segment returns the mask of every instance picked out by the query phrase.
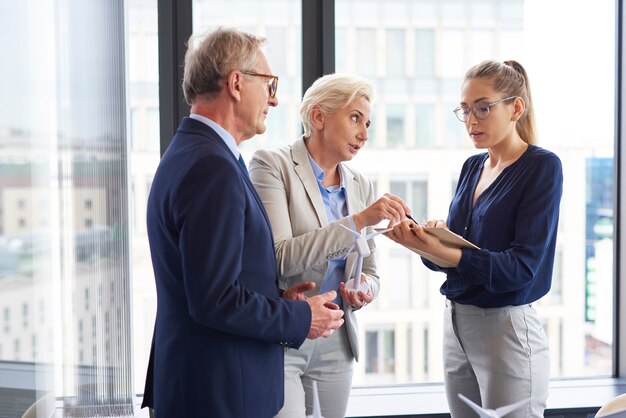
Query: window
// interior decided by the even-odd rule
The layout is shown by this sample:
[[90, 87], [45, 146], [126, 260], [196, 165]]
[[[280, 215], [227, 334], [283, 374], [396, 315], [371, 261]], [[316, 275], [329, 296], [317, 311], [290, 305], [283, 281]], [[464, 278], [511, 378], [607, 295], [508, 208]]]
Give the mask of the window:
[[454, 116], [451, 110], [458, 106], [458, 103], [452, 102], [444, 103], [444, 124], [443, 128], [444, 134], [443, 141], [443, 148], [460, 149], [465, 148], [467, 139], [466, 138], [466, 133], [464, 127]]
[[375, 374], [379, 377], [384, 376], [392, 376], [395, 370], [395, 333], [393, 329], [380, 329], [378, 330], [369, 330], [365, 332], [366, 336], [365, 357], [366, 355], [365, 367], [366, 373]]
[[[84, 407], [107, 404], [129, 411], [128, 394], [142, 393], [156, 302], [145, 224], [145, 204], [160, 152], [157, 0], [126, 0], [85, 4], [26, 1], [0, 3], [0, 45], [13, 64], [0, 66], [0, 143], [0, 319], [0, 366], [16, 360], [33, 367], [33, 372], [64, 370], [64, 376], [51, 376], [58, 386], [37, 378], [32, 394], [53, 391], [58, 397], [76, 393], [76, 383], [102, 381], [98, 371], [114, 369], [114, 393], [99, 392], [80, 400]], [[619, 162], [614, 154], [614, 97], [615, 1], [577, 2], [528, 0], [490, 1], [336, 0], [336, 71], [356, 73], [372, 79], [377, 89], [368, 144], [351, 165], [375, 180], [378, 195], [392, 189], [404, 194], [418, 217], [444, 217], [464, 159], [477, 152], [450, 111], [457, 105], [464, 70], [482, 58], [519, 59], [530, 72], [541, 145], [557, 153], [564, 163], [566, 182], [562, 204], [567, 213], [561, 219], [552, 291], [537, 304], [551, 343], [553, 377], [608, 376], [613, 370], [612, 351], [624, 349], [613, 341], [613, 271], [619, 213], [614, 213], [616, 179], [613, 173]], [[359, 314], [364, 361], [356, 364], [354, 383], [441, 382], [439, 276], [426, 270], [415, 256], [406, 257], [380, 238], [379, 264], [409, 273], [399, 279], [411, 288], [410, 295], [383, 296]], [[270, 110], [267, 133], [243, 145], [244, 158], [249, 158], [254, 149], [289, 144], [300, 134], [298, 108], [302, 93], [301, 0], [195, 0], [193, 6], [194, 29], [203, 30], [219, 25], [232, 25], [269, 38], [266, 51], [280, 78], [280, 108]], [[593, 102], [586, 117], [594, 122], [593, 130], [571, 129], [571, 107], [554, 104]], [[20, 416], [28, 407], [2, 386], [0, 404], [14, 406], [10, 416]], [[408, 306], [406, 315], [389, 316], [393, 303]], [[553, 19], [566, 7], [569, 13], [555, 27]], [[577, 62], [564, 73], [562, 62]], [[594, 83], [579, 83], [591, 73]], [[587, 29], [580, 32], [579, 21], [585, 21]], [[61, 333], [63, 326], [79, 333]], [[382, 293], [391, 290], [384, 279]], [[32, 119], [31, 114], [50, 116]]]
[[[280, 105], [270, 109], [266, 124], [266, 133], [242, 144], [241, 148], [244, 159], [249, 159], [256, 148], [273, 148], [290, 144], [301, 134], [301, 126], [299, 118], [302, 79], [301, 50], [301, 0], [274, 0], [265, 2], [242, 0], [193, 0], [193, 31], [203, 31], [223, 25], [228, 21], [230, 25], [267, 38], [265, 52], [272, 71], [280, 77], [278, 95]], [[233, 7], [237, 8], [238, 14], [232, 14]]]
[[390, 183], [390, 193], [398, 196], [406, 202], [412, 210], [413, 216], [418, 222], [424, 222], [427, 218], [428, 197], [427, 192], [427, 183], [423, 180], [398, 181], [392, 180]]
[[386, 76], [392, 78], [405, 76], [405, 31], [402, 29], [390, 29], [386, 31], [386, 59], [385, 59], [387, 67]]
[[387, 133], [386, 137], [387, 141], [387, 146], [390, 148], [399, 148], [404, 147], [405, 135], [405, 123], [404, 106], [400, 105], [387, 105], [387, 117], [386, 121], [387, 125]]
[[335, 36], [335, 44], [336, 52], [335, 65], [337, 73], [347, 73], [347, 61], [346, 57], [347, 53], [347, 49], [346, 45], [347, 43], [346, 34], [346, 29], [337, 25]]
[[417, 148], [435, 148], [435, 110], [434, 105], [426, 104], [417, 104], [415, 107], [415, 122], [416, 142]]
[[[336, 0], [337, 30], [342, 33], [336, 54], [354, 55], [357, 65], [351, 66], [349, 57], [345, 69], [371, 79], [376, 83], [378, 105], [373, 107], [373, 121], [384, 116], [383, 138], [374, 146], [370, 142], [350, 164], [379, 180], [379, 192], [389, 191], [406, 199], [416, 219], [445, 218], [462, 164], [469, 156], [484, 151], [475, 149], [462, 124], [451, 113], [458, 104], [465, 70], [486, 58], [519, 60], [528, 71], [532, 89], [540, 146], [556, 153], [563, 162], [565, 182], [561, 208], [568, 210], [561, 218], [551, 292], [535, 305], [545, 321], [552, 352], [554, 378], [610, 375], [613, 320], [614, 212], [614, 107], [611, 101], [615, 90], [613, 65], [615, 29], [612, 24], [615, 2], [577, 4], [571, 15], [583, 19], [592, 29], [594, 41], [582, 47], [582, 35], [570, 17], [555, 31], [553, 16], [559, 14], [563, 4], [558, 2], [548, 4], [537, 0], [487, 1], [393, 1], [393, 7], [381, 0], [368, 2], [368, 19], [354, 19], [359, 0]], [[375, 304], [377, 317], [362, 315], [358, 319], [367, 332], [364, 342], [370, 351], [365, 365], [357, 363], [354, 384], [401, 382], [408, 376], [415, 382], [443, 380], [437, 359], [441, 352], [441, 344], [432, 332], [441, 328], [441, 297], [436, 284], [441, 282], [441, 274], [428, 271], [414, 255], [408, 264], [394, 251], [398, 248], [378, 238], [377, 261], [381, 270], [381, 295]], [[409, 324], [416, 342], [412, 344], [411, 363], [397, 358], [393, 376], [384, 375], [380, 365], [382, 332], [376, 328], [379, 315], [393, 315], [394, 320], [387, 324], [396, 332], [396, 347], [404, 347], [400, 331]], [[568, 119], [568, 106], [554, 108], [553, 103], [577, 103], [586, 100], [598, 103], [588, 115], [599, 128], [591, 136], [569, 131], [565, 141], [562, 121]], [[397, 281], [406, 282], [399, 270], [410, 271], [409, 283], [413, 289], [411, 298], [391, 293]], [[578, 62], [581, 53], [589, 56], [581, 66], [565, 73], [559, 70], [564, 59]], [[574, 90], [565, 86], [576, 85], [590, 73], [600, 81]], [[400, 92], [393, 87], [404, 79], [410, 87]], [[395, 307], [407, 305], [411, 307], [402, 315]], [[600, 70], [592, 62], [605, 62]]]
[[[109, 337], [119, 352], [118, 358], [80, 363], [75, 332], [78, 321], [84, 319], [82, 309], [82, 289], [95, 287], [101, 281], [114, 283], [119, 294], [130, 294], [128, 235], [119, 232], [110, 254], [100, 253], [100, 257], [82, 257], [82, 248], [102, 248], [106, 237], [114, 235], [113, 231], [129, 231], [128, 204], [126, 198], [128, 165], [126, 125], [125, 54], [125, 1], [76, 4], [64, 2], [55, 4], [26, 0], [18, 5], [0, 4], [0, 47], [14, 58], [13, 64], [0, 68], [0, 108], [0, 147], [2, 155], [0, 174], [0, 193], [3, 212], [0, 218], [0, 309], [5, 312], [0, 367], [7, 361], [21, 361], [34, 376], [46, 372], [47, 379], [34, 378], [27, 397], [10, 403], [10, 410], [3, 409], [2, 416], [21, 416], [28, 406], [29, 396], [51, 392], [60, 398], [76, 394], [82, 385], [108, 382], [98, 386], [90, 393], [65, 404], [64, 415], [76, 415], [81, 408], [89, 408], [95, 416], [104, 411], [103, 405], [123, 411], [132, 411], [130, 330], [130, 303], [123, 304], [125, 322], [121, 329], [111, 330]], [[0, 391], [0, 403], [7, 406], [11, 388], [2, 387]], [[110, 306], [95, 309], [91, 312], [99, 319]], [[103, 328], [95, 327], [96, 335], [103, 337]], [[102, 234], [91, 233], [97, 226]], [[40, 54], [28, 53], [35, 50], [46, 51]], [[93, 228], [85, 235], [84, 228]], [[14, 36], [21, 32], [19, 42]], [[46, 115], [36, 119], [31, 115]]]
[[415, 29], [415, 77], [426, 78], [434, 76], [435, 62], [434, 29]]
[[28, 322], [29, 316], [29, 305], [27, 304], [23, 304], [22, 307], [22, 327], [24, 328], [28, 328], [28, 326], [29, 320]]
[[[387, 277], [392, 278], [383, 286], [381, 290], [387, 297], [389, 301], [389, 306], [394, 310], [402, 310], [411, 308], [412, 285], [411, 262], [411, 254], [405, 251], [398, 251], [397, 249], [390, 252], [389, 259], [389, 265], [385, 272]], [[382, 293], [380, 297], [385, 297]]]
[[356, 51], [368, 51], [367, 53], [357, 54], [355, 58], [356, 62], [355, 67], [359, 69], [359, 73], [364, 76], [375, 77], [376, 75], [377, 55], [378, 47], [377, 49], [376, 31], [375, 29], [363, 28], [356, 28]]
[[37, 336], [36, 334], [32, 334], [31, 339], [31, 343], [32, 351], [31, 356], [32, 354], [32, 358], [37, 358]]
[[10, 332], [10, 308], [6, 307], [4, 309], [4, 333], [7, 334]]
[[495, 42], [496, 38], [495, 34], [492, 30], [482, 29], [475, 29], [470, 32], [470, 58], [471, 62], [478, 63], [484, 60], [492, 58], [495, 54]]

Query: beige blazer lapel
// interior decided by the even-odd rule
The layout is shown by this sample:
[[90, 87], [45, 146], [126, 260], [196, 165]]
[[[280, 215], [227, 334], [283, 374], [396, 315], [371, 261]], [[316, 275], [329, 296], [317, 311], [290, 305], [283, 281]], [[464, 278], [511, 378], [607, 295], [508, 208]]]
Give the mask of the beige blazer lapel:
[[294, 170], [299, 177], [314, 208], [321, 228], [328, 225], [328, 221], [325, 208], [323, 202], [317, 181], [314, 175], [312, 167], [310, 163], [307, 150], [303, 139], [301, 136], [292, 146], [291, 152], [294, 165]]
[[[355, 180], [351, 172], [343, 164], [339, 164], [339, 168], [341, 177], [345, 186], [346, 202], [349, 216], [358, 211], [362, 204], [360, 198], [361, 194], [360, 185]], [[344, 271], [344, 282], [348, 281], [354, 272], [357, 256], [354, 251], [349, 253], [346, 259], [346, 265]]]

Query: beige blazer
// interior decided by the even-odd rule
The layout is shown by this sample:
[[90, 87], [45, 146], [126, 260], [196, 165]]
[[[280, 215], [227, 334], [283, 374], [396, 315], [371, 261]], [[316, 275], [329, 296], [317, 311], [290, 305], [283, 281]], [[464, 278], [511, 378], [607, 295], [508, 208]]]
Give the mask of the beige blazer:
[[[305, 281], [314, 281], [317, 287], [307, 296], [317, 295], [325, 277], [329, 260], [346, 255], [354, 241], [353, 236], [343, 229], [340, 224], [350, 227], [348, 216], [329, 225], [320, 190], [309, 160], [304, 140], [300, 138], [294, 144], [275, 150], [260, 150], [255, 152], [249, 166], [250, 176], [264, 204], [272, 226], [279, 277], [279, 285], [282, 290]], [[373, 185], [370, 180], [345, 165], [339, 164], [340, 173], [345, 185], [347, 209], [350, 215], [359, 212], [375, 201]], [[372, 255], [364, 259], [362, 271], [367, 277], [367, 282], [375, 298], [379, 293], [379, 278], [376, 273], [374, 240], [369, 240]], [[345, 324], [354, 358], [358, 361], [359, 356], [358, 339], [358, 327], [354, 310], [344, 305]], [[356, 253], [352, 252], [347, 256], [343, 282], [350, 279], [355, 269]]]

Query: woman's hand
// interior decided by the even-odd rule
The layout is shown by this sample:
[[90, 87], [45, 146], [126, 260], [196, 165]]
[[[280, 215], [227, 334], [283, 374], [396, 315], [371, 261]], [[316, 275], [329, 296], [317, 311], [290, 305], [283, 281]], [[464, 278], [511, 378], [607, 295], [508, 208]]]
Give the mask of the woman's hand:
[[365, 274], [361, 274], [361, 288], [365, 287], [367, 289], [367, 293], [360, 290], [357, 293], [353, 290], [347, 288], [345, 283], [340, 283], [339, 287], [339, 291], [342, 297], [344, 303], [354, 310], [360, 309], [367, 304], [372, 302], [373, 296], [370, 289], [366, 282], [366, 278]]
[[447, 228], [446, 222], [443, 220], [428, 220], [425, 225], [427, 227]]
[[[434, 235], [428, 233], [421, 226], [410, 220], [399, 223], [392, 230], [384, 234], [394, 241], [405, 246], [433, 256], [443, 261], [446, 261], [448, 265], [457, 266], [461, 260], [462, 252], [459, 248], [454, 248], [444, 244]], [[441, 220], [431, 220], [426, 223], [426, 227], [437, 227], [446, 228], [445, 222]]]
[[405, 219], [407, 214], [411, 213], [409, 208], [402, 199], [397, 196], [387, 193], [385, 193], [382, 197], [360, 212], [357, 213], [352, 217], [358, 232], [365, 227], [375, 225], [384, 220], [389, 220], [389, 227]]
[[[405, 246], [417, 249], [424, 252], [432, 252], [437, 245], [442, 245], [438, 238], [426, 232], [421, 226], [410, 220], [405, 220], [394, 226], [392, 231], [385, 233], [385, 235], [394, 241]], [[434, 221], [430, 221], [434, 225]]]

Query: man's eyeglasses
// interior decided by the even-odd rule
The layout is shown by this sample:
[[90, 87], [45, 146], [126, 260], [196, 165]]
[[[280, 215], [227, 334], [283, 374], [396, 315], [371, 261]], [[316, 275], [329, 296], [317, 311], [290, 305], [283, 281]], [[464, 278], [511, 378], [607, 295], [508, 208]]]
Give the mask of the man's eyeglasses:
[[469, 120], [469, 116], [470, 112], [478, 119], [482, 120], [486, 119], [489, 115], [491, 107], [501, 102], [509, 101], [514, 99], [518, 96], [512, 96], [490, 103], [478, 103], [470, 107], [464, 106], [458, 107], [452, 111], [460, 121], [465, 123]]
[[270, 79], [267, 84], [268, 85], [269, 93], [270, 97], [273, 98], [276, 96], [278, 84], [278, 76], [258, 73], [250, 71], [241, 71], [241, 73], [253, 76], [256, 76], [265, 77]]

